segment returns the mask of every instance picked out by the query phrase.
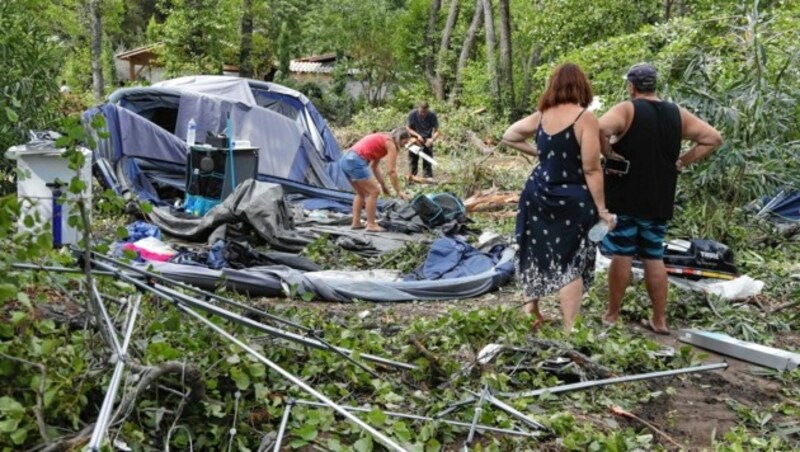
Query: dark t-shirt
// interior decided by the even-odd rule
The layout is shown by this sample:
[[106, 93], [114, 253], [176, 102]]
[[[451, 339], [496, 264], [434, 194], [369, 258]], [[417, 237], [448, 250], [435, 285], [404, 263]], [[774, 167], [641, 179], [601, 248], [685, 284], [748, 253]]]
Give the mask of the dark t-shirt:
[[424, 118], [420, 115], [418, 110], [414, 109], [409, 114], [407, 123], [409, 127], [418, 133], [424, 138], [427, 139], [433, 137], [433, 130], [439, 128], [438, 118], [434, 112], [430, 111], [427, 114]]
[[608, 209], [613, 213], [633, 216], [644, 219], [661, 220], [672, 219], [678, 174], [675, 163], [679, 159], [682, 137], [680, 111], [678, 106], [669, 102], [638, 99], [633, 101], [634, 115], [631, 125], [623, 137], [612, 146], [614, 151], [630, 161], [629, 174], [621, 176], [606, 175], [604, 179], [605, 195]]

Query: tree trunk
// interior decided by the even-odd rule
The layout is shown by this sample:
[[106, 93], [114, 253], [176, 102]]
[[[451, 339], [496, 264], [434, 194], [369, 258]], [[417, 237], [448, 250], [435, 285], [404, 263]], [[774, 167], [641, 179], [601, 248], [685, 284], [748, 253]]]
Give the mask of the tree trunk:
[[252, 51], [253, 26], [252, 7], [252, 0], [243, 0], [242, 6], [243, 12], [241, 23], [241, 39], [239, 57], [239, 76], [248, 78], [252, 78], [252, 69], [250, 60], [250, 56]]
[[534, 43], [531, 48], [531, 52], [526, 62], [524, 70], [524, 81], [521, 100], [517, 110], [520, 112], [524, 112], [530, 109], [530, 97], [533, 89], [532, 80], [533, 79], [531, 71], [541, 64], [541, 43]]
[[515, 97], [513, 77], [513, 65], [511, 35], [511, 18], [509, 0], [499, 0], [500, 26], [500, 39], [501, 65], [503, 76], [504, 90], [507, 94], [507, 104], [512, 110], [515, 106]]
[[93, 92], [96, 101], [101, 101], [104, 97], [104, 86], [102, 56], [102, 39], [103, 35], [102, 26], [100, 0], [89, 0], [89, 8], [91, 32], [91, 64], [93, 84]]
[[463, 77], [463, 71], [468, 61], [476, 40], [478, 32], [482, 23], [483, 13], [483, 0], [476, 0], [475, 11], [463, 43], [456, 69], [454, 84], [450, 93], [449, 102], [453, 105], [457, 105]]
[[[486, 37], [486, 47], [488, 71], [490, 79], [490, 88], [491, 94], [494, 99], [500, 99], [500, 87], [497, 68], [497, 63], [495, 55], [496, 43], [496, 38], [494, 28], [493, 8], [491, 0], [483, 0]], [[500, 102], [495, 102], [495, 110], [499, 110], [500, 106]]]
[[429, 80], [432, 80], [434, 75], [434, 64], [435, 50], [433, 42], [434, 42], [434, 35], [438, 20], [439, 13], [441, 6], [441, 0], [432, 0], [429, 19], [424, 36], [424, 63], [423, 61], [425, 73]]
[[445, 27], [443, 32], [437, 59], [434, 82], [432, 86], [436, 99], [440, 101], [444, 100], [445, 94], [445, 84], [444, 73], [446, 69], [447, 61], [447, 54], [449, 50], [452, 33], [457, 21], [459, 12], [459, 0], [451, 0], [451, 2]]

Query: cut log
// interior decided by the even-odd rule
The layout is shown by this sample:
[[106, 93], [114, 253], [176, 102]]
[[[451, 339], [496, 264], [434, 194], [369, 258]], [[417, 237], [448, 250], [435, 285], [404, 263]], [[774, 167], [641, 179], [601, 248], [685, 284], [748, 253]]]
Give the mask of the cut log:
[[466, 133], [468, 139], [471, 144], [480, 149], [482, 153], [486, 154], [490, 154], [494, 151], [494, 147], [486, 145], [483, 140], [482, 141], [474, 131], [468, 130]]

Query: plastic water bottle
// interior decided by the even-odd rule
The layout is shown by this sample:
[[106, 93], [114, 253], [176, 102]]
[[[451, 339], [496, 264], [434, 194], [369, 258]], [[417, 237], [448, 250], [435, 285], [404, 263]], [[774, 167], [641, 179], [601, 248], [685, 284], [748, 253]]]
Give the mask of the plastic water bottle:
[[[589, 230], [588, 235], [589, 240], [595, 243], [600, 243], [607, 234], [609, 230], [609, 225], [606, 221], [601, 219]], [[614, 216], [615, 221], [617, 216]]]
[[194, 119], [195, 118], [191, 118], [188, 124], [188, 128], [186, 141], [188, 145], [189, 146], [193, 146], [195, 144], [196, 136], [196, 123]]

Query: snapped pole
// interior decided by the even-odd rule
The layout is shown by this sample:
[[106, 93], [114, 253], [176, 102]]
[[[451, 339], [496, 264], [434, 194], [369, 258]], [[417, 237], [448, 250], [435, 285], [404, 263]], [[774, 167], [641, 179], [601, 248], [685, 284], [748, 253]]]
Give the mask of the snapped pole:
[[293, 321], [267, 312], [222, 296], [212, 293], [191, 285], [166, 277], [162, 275], [127, 264], [119, 260], [97, 253], [93, 253], [94, 257], [111, 263], [126, 270], [163, 283], [172, 285], [179, 288], [191, 291], [197, 294], [219, 302], [238, 307], [251, 313], [259, 315], [279, 323], [299, 329], [308, 332], [313, 332], [312, 329]]
[[485, 387], [481, 392], [480, 398], [478, 400], [475, 407], [472, 421], [468, 435], [463, 448], [464, 452], [467, 452], [472, 446], [474, 440], [474, 436], [476, 431], [477, 424], [481, 416], [482, 410], [482, 406], [485, 400], [488, 391]]
[[251, 347], [206, 318], [179, 301], [175, 306], [180, 310], [204, 324], [231, 342], [238, 346], [274, 371], [317, 399], [349, 420], [361, 427], [390, 450], [405, 452], [404, 448], [382, 433], [360, 419], [322, 394], [311, 387], [306, 383], [267, 358]]
[[277, 436], [275, 445], [272, 452], [280, 452], [280, 449], [290, 415], [295, 403], [293, 399], [287, 401], [282, 418]]
[[[251, 319], [211, 304], [186, 295], [161, 285], [156, 284], [155, 289], [172, 297], [177, 298], [184, 302], [204, 311], [227, 319], [282, 339], [291, 341], [322, 350], [333, 350], [351, 356], [353, 355], [353, 351], [328, 344], [327, 346], [318, 340], [266, 325]], [[417, 369], [417, 366], [399, 362], [368, 354], [360, 354], [362, 359], [407, 370]]]
[[121, 347], [117, 352], [117, 359], [113, 373], [99, 414], [93, 430], [92, 435], [87, 447], [90, 451], [95, 452], [99, 451], [106, 432], [112, 409], [124, 369], [127, 358], [127, 350], [129, 346], [137, 315], [138, 315], [142, 294], [138, 293], [130, 312], [124, 338]]
[[[446, 419], [440, 419], [431, 417], [395, 412], [384, 411], [385, 416], [419, 421], [432, 422], [439, 422], [450, 425], [461, 427], [470, 428], [472, 424], [465, 422], [457, 421]], [[540, 435], [535, 432], [526, 432], [500, 428], [480, 424], [476, 424], [476, 430], [490, 432], [505, 434], [516, 436], [522, 436], [531, 438], [535, 438]], [[319, 407], [326, 407], [326, 405], [317, 402], [302, 400], [296, 400], [295, 403], [299, 405], [303, 405]], [[366, 408], [343, 406], [348, 411], [360, 413], [368, 413], [372, 411]]]
[[529, 397], [535, 397], [547, 393], [554, 394], [603, 386], [620, 383], [644, 380], [674, 376], [678, 375], [703, 372], [721, 369], [725, 369], [729, 366], [727, 362], [717, 363], [679, 369], [641, 374], [617, 377], [606, 379], [588, 381], [570, 384], [549, 388], [543, 388], [529, 391], [519, 392], [510, 392], [498, 393], [504, 397], [522, 398]]
[[[11, 263], [11, 268], [18, 270], [32, 270], [56, 273], [84, 274], [84, 269], [64, 267], [54, 266], [47, 266], [34, 264], [20, 263]], [[92, 275], [109, 276], [114, 276], [114, 274], [110, 272], [99, 272], [93, 271]]]
[[[134, 278], [106, 263], [93, 260], [96, 265], [108, 271], [115, 272], [118, 277], [138, 288], [150, 291], [168, 300], [173, 301], [177, 298], [190, 305], [208, 312], [279, 338], [322, 350], [329, 350], [329, 347], [317, 340], [305, 337], [301, 335], [269, 326], [219, 307], [160, 285], [151, 286]], [[360, 357], [365, 360], [406, 370], [416, 370], [419, 366], [395, 361], [369, 354], [361, 354]], [[337, 350], [350, 356], [355, 353], [351, 350], [339, 347], [333, 347]]]
[[[515, 417], [530, 427], [542, 430], [546, 430], [547, 428], [529, 417], [512, 406], [498, 399], [487, 389], [485, 389], [485, 398], [487, 402]], [[474, 396], [479, 396], [471, 391], [468, 391]]]

